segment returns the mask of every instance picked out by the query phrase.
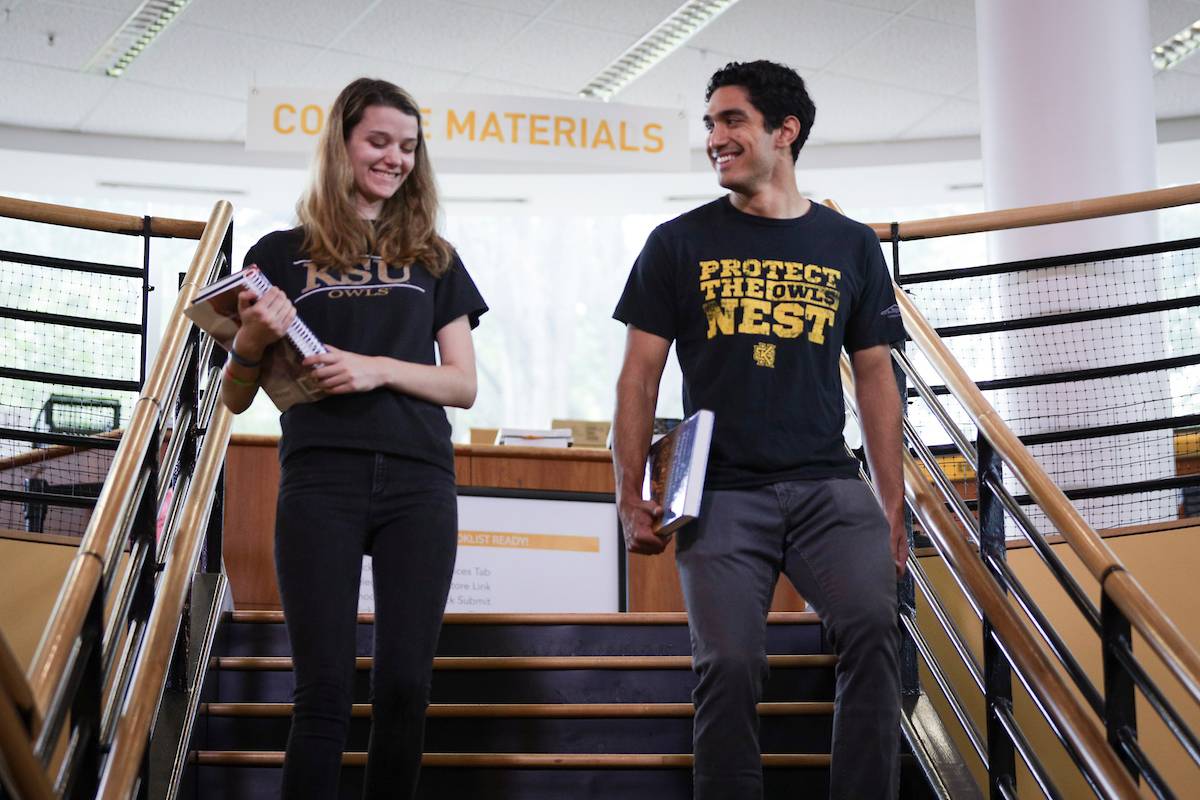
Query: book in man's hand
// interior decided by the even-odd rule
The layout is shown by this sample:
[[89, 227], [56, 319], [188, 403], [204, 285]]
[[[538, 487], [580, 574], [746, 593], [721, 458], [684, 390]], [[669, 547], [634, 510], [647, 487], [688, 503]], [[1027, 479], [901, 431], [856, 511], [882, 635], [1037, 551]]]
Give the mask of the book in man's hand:
[[[264, 352], [258, 381], [281, 413], [296, 403], [312, 402], [326, 396], [312, 375], [312, 370], [301, 363], [308, 356], [325, 353], [329, 351], [297, 315], [282, 338]], [[261, 298], [273, 285], [259, 269], [250, 267], [212, 283], [198, 292], [184, 313], [226, 350], [230, 350], [235, 336], [241, 325], [238, 315], [238, 294], [248, 288]]]
[[662, 509], [662, 515], [655, 527], [655, 533], [661, 536], [668, 536], [698, 516], [703, 489], [715, 416], [710, 410], [699, 410], [684, 420], [655, 442], [649, 450], [642, 499], [653, 501]]

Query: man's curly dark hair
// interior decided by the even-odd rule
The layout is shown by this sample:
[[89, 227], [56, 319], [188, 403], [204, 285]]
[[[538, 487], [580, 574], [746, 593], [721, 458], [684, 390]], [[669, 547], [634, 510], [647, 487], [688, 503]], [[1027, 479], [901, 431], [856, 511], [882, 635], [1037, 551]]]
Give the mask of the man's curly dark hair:
[[815, 106], [807, 91], [803, 80], [796, 71], [784, 65], [765, 60], [750, 62], [730, 62], [712, 75], [708, 83], [705, 96], [706, 103], [717, 89], [727, 86], [739, 86], [745, 89], [751, 103], [763, 116], [767, 130], [777, 130], [787, 116], [794, 116], [800, 121], [801, 129], [791, 148], [794, 162], [808, 137], [815, 118]]

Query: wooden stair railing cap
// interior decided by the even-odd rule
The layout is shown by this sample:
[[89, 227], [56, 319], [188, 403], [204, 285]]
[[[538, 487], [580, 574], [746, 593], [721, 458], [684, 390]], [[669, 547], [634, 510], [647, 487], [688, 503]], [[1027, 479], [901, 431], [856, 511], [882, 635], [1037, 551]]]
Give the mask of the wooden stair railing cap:
[[[935, 496], [930, 485], [911, 454], [902, 451], [905, 497], [924, 530], [935, 542], [949, 565], [951, 575], [977, 611], [987, 618], [1019, 674], [1052, 726], [1087, 768], [1091, 777], [1102, 789], [1102, 796], [1137, 798], [1138, 790], [1120, 759], [1106, 741], [1105, 734], [1089, 710], [1084, 707], [1027, 626], [1002, 594], [976, 552], [971, 547], [941, 500]], [[841, 359], [843, 391], [847, 404], [854, 413], [858, 413], [853, 390], [853, 374], [844, 354]]]
[[[141, 234], [144, 230], [144, 221], [142, 217], [72, 207], [0, 196], [0, 217], [113, 233], [130, 234]], [[158, 236], [191, 239], [200, 239], [205, 225], [199, 221], [151, 217], [151, 234]]]

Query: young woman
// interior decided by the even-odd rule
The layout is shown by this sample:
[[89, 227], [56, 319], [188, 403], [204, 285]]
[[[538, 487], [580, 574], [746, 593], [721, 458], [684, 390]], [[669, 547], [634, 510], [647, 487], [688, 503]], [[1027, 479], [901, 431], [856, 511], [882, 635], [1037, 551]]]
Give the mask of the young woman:
[[487, 307], [453, 248], [435, 231], [438, 203], [416, 102], [397, 85], [359, 78], [339, 93], [321, 137], [309, 189], [298, 205], [300, 228], [266, 235], [247, 253], [245, 265], [258, 267], [276, 287], [260, 299], [245, 291], [239, 298], [240, 327], [224, 373], [221, 398], [234, 413], [247, 409], [257, 389], [258, 367], [266, 348], [279, 339], [297, 312], [331, 352], [306, 360], [329, 397], [289, 408], [281, 417], [281, 477], [276, 520], [276, 566], [295, 671], [294, 713], [283, 773], [283, 798], [335, 798], [351, 710], [355, 670], [356, 615], [362, 555], [372, 554], [376, 607], [371, 731], [365, 797], [411, 797], [417, 785], [432, 664], [456, 553], [457, 525], [453, 453], [444, 406], [471, 407], [477, 391], [471, 331]]

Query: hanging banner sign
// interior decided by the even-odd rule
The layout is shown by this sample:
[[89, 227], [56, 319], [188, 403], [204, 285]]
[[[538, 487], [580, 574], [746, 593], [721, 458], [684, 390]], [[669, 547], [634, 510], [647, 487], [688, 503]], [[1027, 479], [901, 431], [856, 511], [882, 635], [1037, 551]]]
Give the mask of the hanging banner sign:
[[[678, 110], [594, 102], [493, 95], [441, 94], [421, 98], [422, 123], [432, 159], [442, 158], [603, 166], [625, 171], [686, 171], [689, 166], [689, 142], [684, 112]], [[326, 120], [335, 94], [313, 90], [280, 88], [257, 88], [250, 91], [246, 137], [247, 150], [286, 152], [311, 152]]]

